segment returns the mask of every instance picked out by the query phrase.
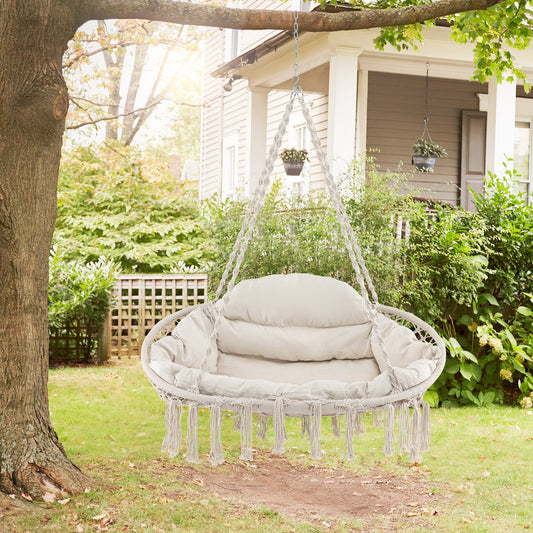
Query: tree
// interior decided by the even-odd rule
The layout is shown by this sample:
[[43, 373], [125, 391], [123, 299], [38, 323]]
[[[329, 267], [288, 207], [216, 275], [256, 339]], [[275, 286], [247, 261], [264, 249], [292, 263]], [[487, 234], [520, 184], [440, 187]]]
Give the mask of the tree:
[[[171, 102], [176, 107], [190, 105], [191, 99], [185, 99], [181, 102], [176, 101], [171, 93], [178, 80], [186, 79], [189, 67], [200, 64], [200, 52], [198, 48], [199, 29], [192, 27], [136, 20], [120, 20], [113, 22], [100, 20], [96, 23], [84, 25], [70, 42], [63, 61], [64, 75], [69, 89], [71, 105], [67, 117], [66, 129], [77, 131], [88, 126], [97, 128], [99, 124], [105, 124], [105, 139], [120, 140], [124, 146], [130, 145], [154, 110], [164, 102]], [[94, 129], [89, 132], [94, 136]]]
[[[50, 422], [47, 394], [47, 355], [48, 333], [47, 312], [48, 260], [55, 219], [57, 182], [65, 118], [68, 108], [68, 93], [61, 71], [63, 55], [76, 30], [88, 20], [122, 19], [148, 19], [183, 24], [246, 29], [271, 29], [292, 30], [293, 12], [243, 10], [170, 0], [3, 0], [0, 6], [0, 310], [2, 328], [0, 335], [0, 490], [4, 493], [27, 493], [34, 498], [64, 490], [75, 493], [95, 485], [94, 481], [80, 471], [67, 457]], [[513, 15], [526, 4], [504, 3], [497, 0], [444, 0], [418, 5], [404, 5], [404, 0], [389, 2], [384, 0], [378, 9], [363, 6], [360, 10], [331, 13], [317, 12], [300, 14], [300, 31], [332, 31], [383, 26], [387, 27], [418, 23], [467, 10], [483, 10], [502, 3]], [[508, 39], [524, 30], [525, 19], [500, 39]], [[481, 21], [494, 16], [492, 10], [486, 15], [480, 14]]]
[[68, 261], [75, 260], [84, 263], [98, 260], [102, 255], [112, 261], [124, 273], [175, 273], [204, 265], [212, 259], [208, 249], [206, 226], [200, 215], [197, 183], [175, 179], [164, 161], [139, 152], [136, 148], [108, 142], [98, 147], [81, 147], [65, 152], [60, 169], [58, 211], [54, 241], [63, 258]]

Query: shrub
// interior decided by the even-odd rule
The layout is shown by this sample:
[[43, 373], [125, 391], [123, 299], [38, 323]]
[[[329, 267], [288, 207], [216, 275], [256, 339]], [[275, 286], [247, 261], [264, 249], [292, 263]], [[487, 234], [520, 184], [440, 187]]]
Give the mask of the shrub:
[[[257, 220], [257, 225], [243, 262], [238, 280], [278, 273], [303, 272], [332, 277], [346, 282], [360, 289], [329, 196], [322, 192], [312, 194], [307, 198], [297, 198], [285, 195], [280, 181], [276, 181], [269, 192]], [[396, 238], [394, 223], [408, 202], [390, 191], [398, 190], [401, 177], [392, 174], [382, 175], [369, 163], [368, 173], [369, 177], [361, 190], [357, 166], [353, 164], [341, 181], [342, 197], [380, 299], [387, 304], [394, 304], [398, 294], [398, 281], [401, 277], [403, 242]], [[215, 197], [207, 202], [205, 211], [214, 244], [219, 253], [209, 272], [210, 290], [216, 289], [242, 223], [247, 203], [241, 200], [227, 200], [222, 202]]]
[[[83, 332], [80, 349], [82, 361], [87, 362], [96, 356], [96, 338], [112, 305], [112, 292], [116, 278], [116, 270], [114, 264], [102, 258], [95, 262], [91, 262], [87, 264], [71, 261], [66, 262], [61, 256], [53, 251], [50, 260], [49, 293], [48, 299], [49, 319], [49, 326], [52, 332], [64, 336], [69, 329], [77, 329]], [[69, 346], [65, 345], [61, 351], [69, 353]], [[51, 353], [51, 358], [58, 354]]]
[[196, 183], [178, 180], [172, 176], [166, 163], [144, 154], [131, 147], [105, 146], [82, 147], [64, 154], [60, 172], [57, 221], [54, 242], [65, 259], [86, 262], [97, 261], [102, 255], [111, 260], [127, 273], [174, 273], [198, 268], [211, 259], [206, 254], [206, 232], [201, 216]]
[[487, 177], [484, 195], [474, 194], [478, 212], [472, 216], [477, 228], [482, 231], [479, 237], [479, 247], [487, 258], [486, 279], [472, 302], [463, 302], [448, 314], [442, 325], [442, 333], [446, 340], [449, 354], [444, 373], [435, 386], [444, 405], [470, 404], [483, 405], [495, 402], [517, 402], [526, 407], [532, 402], [533, 380], [532, 346], [533, 336], [533, 315], [531, 295], [533, 291], [533, 207], [526, 205], [523, 195], [515, 194], [512, 189], [513, 173], [507, 172], [501, 179], [491, 174]]

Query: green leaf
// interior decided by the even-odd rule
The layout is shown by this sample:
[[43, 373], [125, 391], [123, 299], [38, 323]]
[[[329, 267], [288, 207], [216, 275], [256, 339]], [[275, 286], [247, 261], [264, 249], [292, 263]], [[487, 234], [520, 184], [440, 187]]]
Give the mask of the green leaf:
[[533, 310], [528, 307], [523, 306], [519, 306], [517, 310], [517, 312], [525, 316], [533, 316]]
[[431, 407], [437, 407], [439, 404], [439, 394], [434, 390], [428, 390], [424, 395], [423, 400], [424, 398], [424, 401], [428, 402]]

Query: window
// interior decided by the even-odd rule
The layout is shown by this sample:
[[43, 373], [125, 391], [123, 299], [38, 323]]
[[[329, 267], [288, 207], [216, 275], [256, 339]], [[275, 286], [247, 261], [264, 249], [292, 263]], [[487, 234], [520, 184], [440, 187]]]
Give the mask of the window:
[[233, 197], [236, 189], [238, 172], [238, 135], [236, 132], [229, 135], [225, 136], [223, 143], [222, 166], [222, 191], [221, 189], [222, 198]]
[[533, 128], [531, 127], [532, 123], [531, 119], [516, 121], [515, 126], [514, 153], [514, 168], [518, 175], [515, 185], [516, 192], [524, 193], [527, 204], [533, 204], [533, 174], [531, 166], [532, 159], [530, 155], [531, 153]]

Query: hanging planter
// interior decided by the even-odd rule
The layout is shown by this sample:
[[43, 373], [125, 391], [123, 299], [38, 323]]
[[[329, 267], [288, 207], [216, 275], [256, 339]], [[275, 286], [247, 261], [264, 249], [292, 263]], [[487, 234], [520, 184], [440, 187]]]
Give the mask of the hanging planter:
[[289, 176], [299, 176], [303, 169], [305, 161], [309, 161], [308, 153], [306, 149], [284, 148], [280, 154], [280, 158], [282, 159], [285, 169], [286, 174]]
[[447, 153], [445, 149], [430, 139], [419, 138], [415, 142], [413, 146], [412, 162], [415, 167], [415, 169], [421, 172], [432, 172], [435, 164], [436, 158], [446, 157]]
[[447, 153], [445, 149], [433, 141], [430, 136], [428, 127], [429, 117], [429, 61], [426, 65], [425, 92], [425, 107], [424, 128], [421, 137], [418, 138], [413, 145], [412, 162], [418, 172], [432, 172], [435, 164], [436, 158], [446, 157]]

